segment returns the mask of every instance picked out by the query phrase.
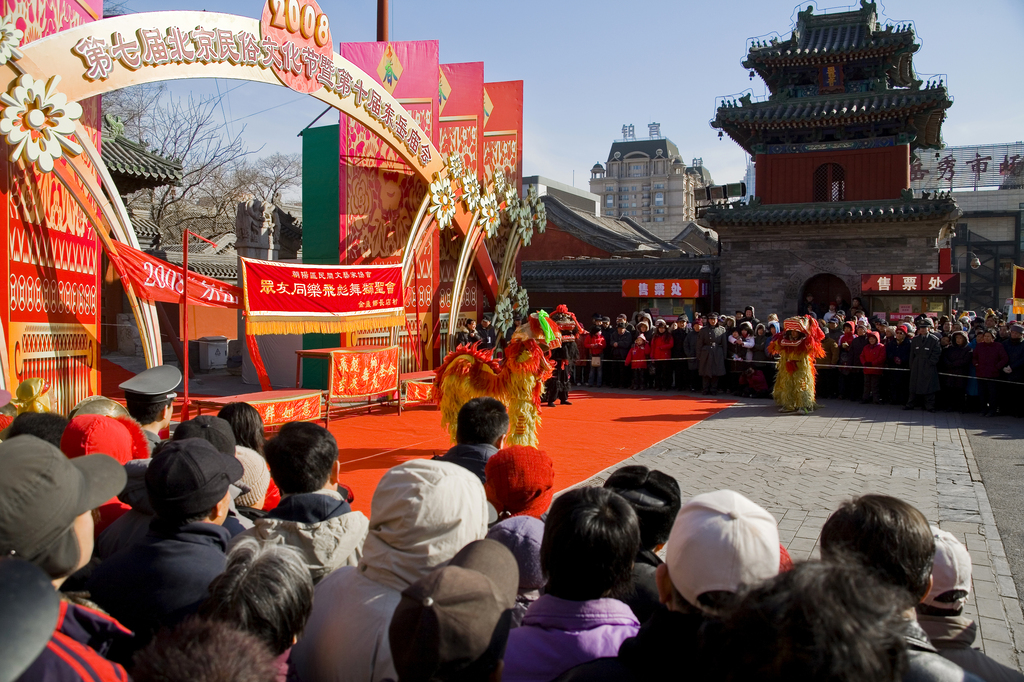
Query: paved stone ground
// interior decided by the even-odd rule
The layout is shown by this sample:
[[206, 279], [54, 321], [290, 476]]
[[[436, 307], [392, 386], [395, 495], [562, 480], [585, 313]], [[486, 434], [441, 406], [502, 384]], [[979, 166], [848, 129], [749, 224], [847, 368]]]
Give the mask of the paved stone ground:
[[818, 538], [825, 519], [844, 499], [871, 492], [895, 496], [914, 504], [932, 523], [956, 535], [968, 547], [973, 563], [973, 592], [964, 614], [979, 623], [978, 646], [994, 659], [1021, 670], [1024, 659], [1024, 620], [1011, 572], [978, 467], [959, 415], [904, 411], [891, 407], [832, 401], [808, 416], [780, 414], [772, 402], [742, 401], [658, 443], [580, 485], [601, 485], [615, 467], [638, 463], [673, 475], [679, 482], [684, 498], [726, 487], [741, 493], [774, 513], [779, 523], [780, 537], [795, 561], [818, 557]]

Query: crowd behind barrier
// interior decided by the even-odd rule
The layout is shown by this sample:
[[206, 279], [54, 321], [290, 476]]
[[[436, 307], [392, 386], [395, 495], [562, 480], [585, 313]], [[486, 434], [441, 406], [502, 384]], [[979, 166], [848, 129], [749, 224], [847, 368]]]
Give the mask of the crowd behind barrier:
[[[49, 682], [82, 681], [205, 682], [657, 680], [689, 675], [708, 680], [1017, 680], [1024, 677], [972, 648], [978, 626], [962, 614], [971, 590], [970, 554], [951, 534], [929, 526], [921, 512], [897, 498], [871, 494], [848, 500], [828, 518], [821, 533], [821, 559], [794, 563], [781, 544], [775, 516], [737, 492], [717, 489], [684, 500], [674, 477], [639, 465], [614, 470], [603, 487], [578, 487], [554, 497], [554, 461], [539, 448], [504, 445], [510, 419], [503, 404], [490, 397], [471, 399], [458, 413], [457, 444], [439, 457], [407, 461], [386, 471], [372, 496], [369, 517], [353, 509], [334, 435], [318, 424], [293, 421], [267, 440], [257, 411], [242, 402], [178, 425], [167, 442], [156, 435], [168, 427], [177, 376], [136, 379], [124, 415], [18, 415], [0, 445], [0, 578], [35, 584], [0, 604], [3, 625], [18, 636], [19, 655], [0, 659], [0, 679]], [[909, 404], [918, 396], [930, 408], [1007, 410], [1019, 385], [1021, 330], [993, 319], [967, 325], [940, 319], [937, 329], [918, 319], [897, 326], [869, 330], [854, 316], [829, 318], [830, 355], [819, 361], [819, 393]], [[749, 308], [739, 321], [620, 319], [613, 332], [605, 317], [579, 340], [599, 361], [583, 357], [579, 381], [664, 390], [737, 391], [763, 397], [770, 391], [772, 362], [766, 340], [780, 328], [773, 315], [762, 325]], [[972, 391], [970, 382], [998, 387]]]

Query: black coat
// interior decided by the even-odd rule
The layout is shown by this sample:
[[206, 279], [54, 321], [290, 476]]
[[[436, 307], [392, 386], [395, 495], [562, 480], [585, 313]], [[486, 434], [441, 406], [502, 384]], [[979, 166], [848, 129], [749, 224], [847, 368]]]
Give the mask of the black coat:
[[944, 387], [959, 389], [966, 389], [967, 380], [972, 362], [973, 351], [968, 345], [956, 346], [955, 341], [942, 350], [938, 368], [941, 373], [954, 376], [940, 376], [940, 382]]
[[226, 569], [226, 550], [231, 534], [222, 526], [201, 522], [180, 526], [171, 525], [157, 518], [151, 523], [149, 531], [142, 541], [113, 554], [95, 569], [88, 583], [91, 599], [121, 623], [136, 633], [140, 646], [148, 641], [154, 632], [163, 626], [173, 626], [196, 611], [208, 595], [209, 584]]
[[665, 608], [660, 602], [655, 576], [657, 566], [664, 562], [651, 550], [641, 549], [635, 559], [630, 585], [617, 597], [628, 605], [640, 623], [644, 623], [656, 612]]
[[910, 367], [910, 394], [927, 395], [937, 392], [940, 387], [937, 367], [941, 356], [942, 349], [938, 337], [930, 333], [914, 337], [911, 344]]
[[684, 350], [685, 339], [688, 335], [687, 329], [677, 328], [671, 331], [673, 338], [673, 345], [671, 353], [671, 358], [681, 358], [686, 357]]
[[725, 360], [726, 352], [725, 345], [727, 330], [719, 325], [713, 326], [709, 325], [704, 327], [698, 332], [696, 344], [696, 353], [698, 360], [698, 371], [701, 377], [712, 377], [725, 375]]
[[489, 325], [485, 328], [481, 326], [477, 328], [477, 333], [481, 340], [479, 346], [480, 350], [494, 349], [497, 342], [497, 334], [493, 325]]
[[612, 658], [600, 658], [575, 667], [556, 678], [556, 682], [586, 682], [641, 681], [645, 682], [682, 679], [714, 679], [706, 676], [704, 666], [714, 667], [714, 661], [705, 661], [699, 654], [698, 633], [706, 618], [699, 614], [687, 614], [661, 609], [642, 625], [637, 635], [624, 641], [619, 650], [619, 656]]
[[[634, 340], [634, 336], [626, 330], [621, 335], [618, 328], [606, 337], [606, 350], [610, 350], [609, 359], [620, 360], [625, 360]], [[614, 344], [618, 344], [617, 348]]]
[[487, 461], [499, 450], [493, 444], [486, 443], [482, 444], [458, 444], [449, 449], [444, 455], [436, 456], [435, 459], [460, 465], [478, 476], [482, 484], [485, 480], [485, 469]]

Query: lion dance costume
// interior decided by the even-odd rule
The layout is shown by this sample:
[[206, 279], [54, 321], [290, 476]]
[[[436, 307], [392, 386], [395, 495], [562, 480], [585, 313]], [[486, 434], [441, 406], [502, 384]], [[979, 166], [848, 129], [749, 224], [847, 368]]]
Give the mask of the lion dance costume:
[[824, 356], [825, 352], [821, 345], [821, 341], [825, 336], [815, 320], [810, 316], [786, 318], [781, 332], [773, 337], [768, 347], [769, 352], [779, 355], [773, 395], [775, 401], [780, 407], [781, 412], [799, 412], [806, 414], [818, 407], [815, 401], [815, 385], [816, 377], [815, 360]]
[[537, 432], [541, 423], [540, 411], [542, 390], [545, 382], [553, 374], [549, 351], [560, 346], [560, 334], [543, 311], [530, 316], [527, 322], [516, 330], [504, 351], [504, 358], [500, 363], [493, 360], [490, 350], [479, 350], [476, 344], [458, 347], [447, 356], [436, 371], [435, 396], [442, 412], [442, 423], [448, 430], [454, 443], [456, 437], [458, 412], [465, 403], [474, 398], [486, 396], [493, 397], [505, 404], [510, 417], [510, 431], [506, 439], [506, 445], [538, 445]]
[[547, 381], [542, 399], [550, 406], [554, 406], [554, 402], [557, 398], [561, 404], [570, 404], [568, 399], [569, 389], [569, 378], [570, 368], [575, 366], [576, 362], [579, 358], [579, 352], [577, 342], [578, 336], [582, 328], [577, 321], [575, 316], [564, 304], [557, 306], [549, 318], [557, 327], [556, 331], [560, 336], [560, 347], [551, 349], [550, 357], [553, 367], [553, 374]]

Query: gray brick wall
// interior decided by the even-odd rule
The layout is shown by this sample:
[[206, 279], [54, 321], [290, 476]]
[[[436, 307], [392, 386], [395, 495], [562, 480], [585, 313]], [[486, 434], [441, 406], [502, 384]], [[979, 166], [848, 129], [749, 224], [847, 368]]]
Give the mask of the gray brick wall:
[[860, 296], [860, 275], [870, 273], [916, 273], [937, 271], [939, 253], [934, 243], [943, 221], [928, 222], [839, 225], [809, 225], [778, 227], [718, 227], [722, 245], [721, 264], [721, 305], [724, 315], [753, 304], [762, 320], [768, 313], [775, 312], [782, 317], [796, 314], [796, 307], [804, 284], [815, 275], [826, 273], [839, 277], [848, 285], [852, 296]]

